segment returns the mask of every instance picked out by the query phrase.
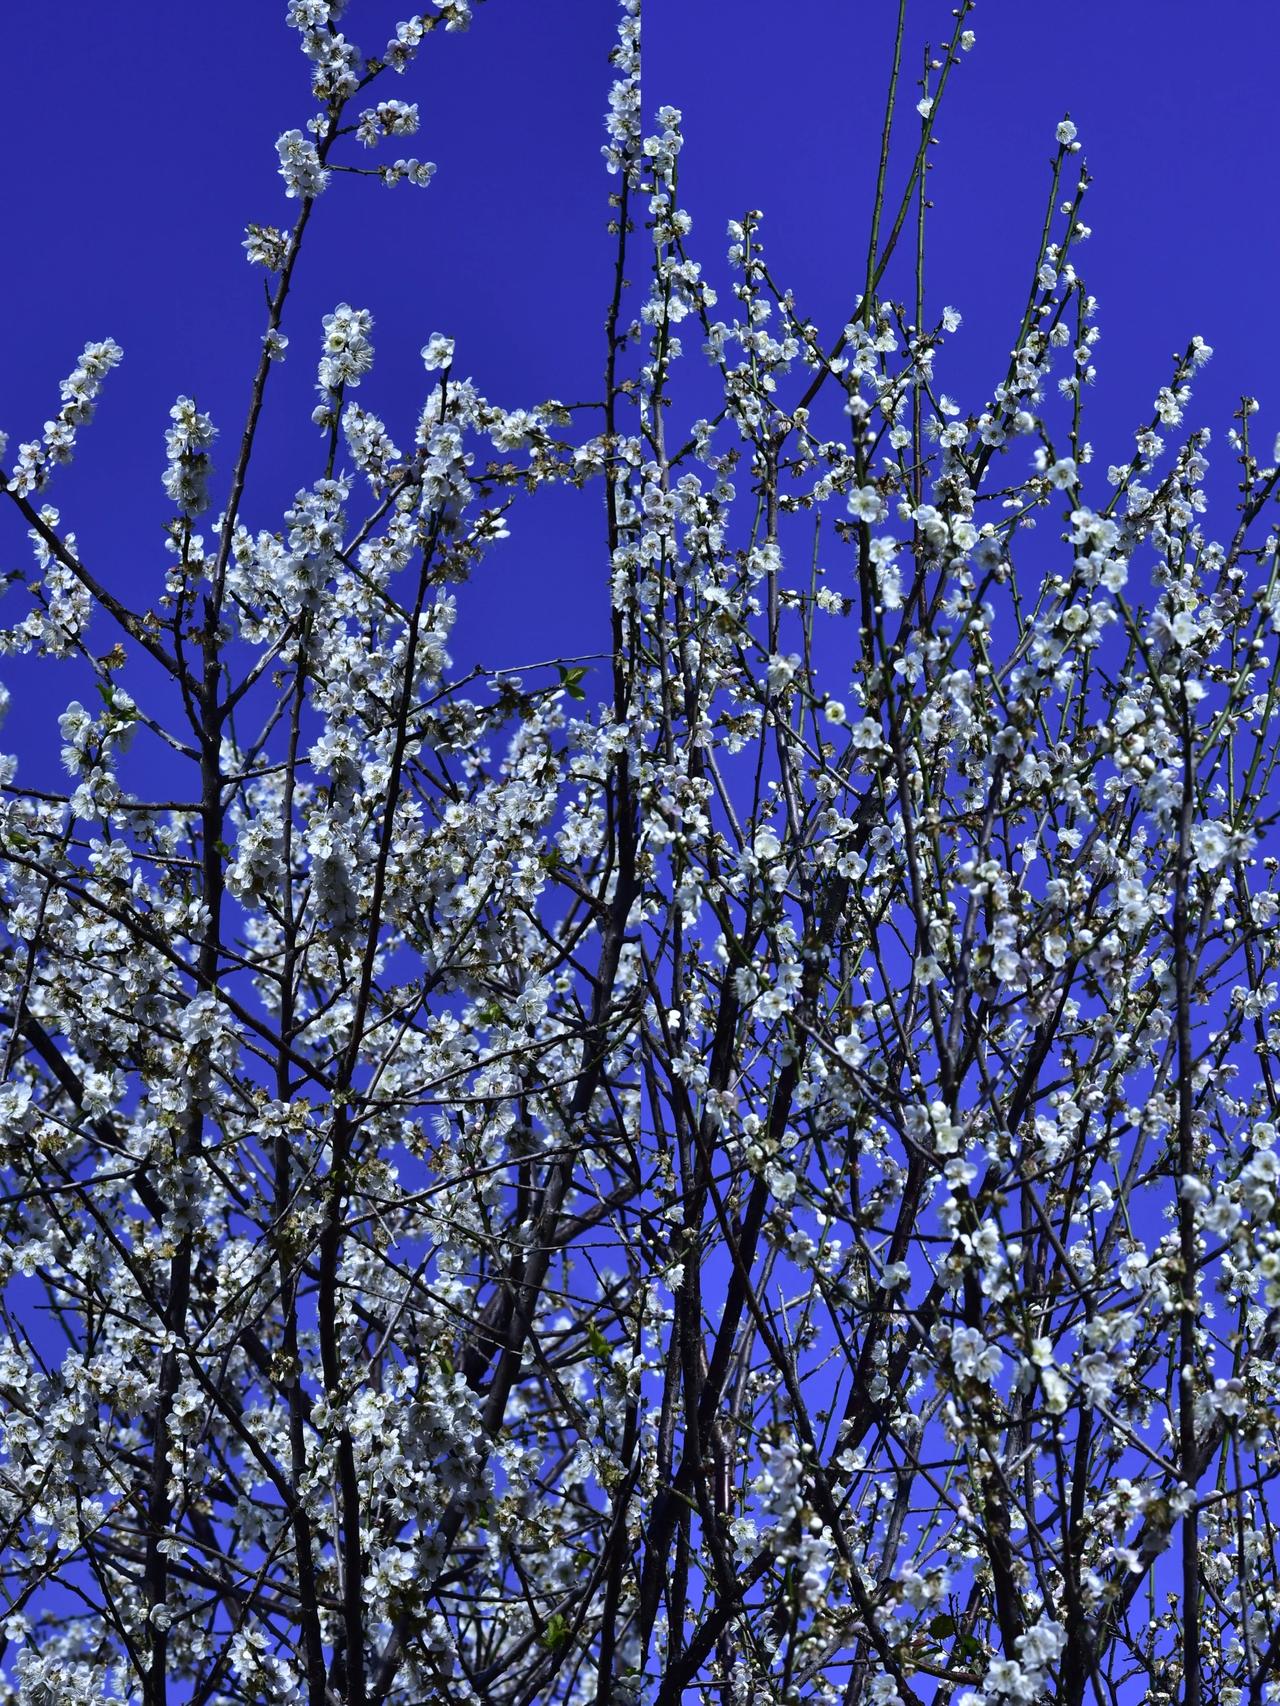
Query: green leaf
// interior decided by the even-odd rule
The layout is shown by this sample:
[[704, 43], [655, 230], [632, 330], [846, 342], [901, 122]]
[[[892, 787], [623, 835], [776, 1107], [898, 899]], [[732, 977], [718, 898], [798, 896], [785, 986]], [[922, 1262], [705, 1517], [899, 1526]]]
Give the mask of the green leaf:
[[598, 1357], [608, 1357], [611, 1353], [609, 1344], [595, 1322], [591, 1320], [587, 1327], [587, 1341], [592, 1354]]
[[548, 1650], [555, 1651], [567, 1641], [569, 1634], [568, 1622], [561, 1613], [555, 1613], [548, 1621], [547, 1625], [539, 1639], [542, 1646]]
[[579, 701], [585, 701], [586, 695], [581, 683], [587, 672], [585, 667], [580, 667], [569, 669], [564, 666], [557, 666], [561, 684], [565, 692], [572, 698]]
[[957, 1626], [954, 1618], [947, 1614], [941, 1614], [933, 1618], [928, 1625], [929, 1633], [940, 1639], [955, 1635], [957, 1631]]

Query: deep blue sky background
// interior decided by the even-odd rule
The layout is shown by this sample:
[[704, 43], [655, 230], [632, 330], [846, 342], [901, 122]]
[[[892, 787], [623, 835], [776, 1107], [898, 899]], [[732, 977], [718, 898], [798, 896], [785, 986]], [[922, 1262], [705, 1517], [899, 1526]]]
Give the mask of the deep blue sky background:
[[[139, 0], [106, 10], [85, 0], [10, 0], [4, 15], [0, 110], [8, 252], [0, 282], [5, 324], [0, 423], [14, 441], [37, 433], [85, 339], [113, 335], [126, 351], [77, 459], [48, 492], [103, 579], [145, 605], [163, 567], [162, 433], [175, 395], [193, 393], [223, 429], [216, 462], [224, 475], [232, 459], [263, 319], [261, 274], [241, 257], [245, 221], [288, 222], [273, 140], [310, 114], [306, 69], [280, 0], [221, 0], [209, 8]], [[951, 302], [966, 318], [939, 367], [940, 384], [968, 407], [981, 403], [1007, 356], [1041, 219], [1054, 124], [1070, 109], [1095, 177], [1081, 267], [1102, 304], [1092, 431], [1102, 463], [1123, 453], [1175, 350], [1197, 331], [1216, 347], [1191, 414], [1223, 432], [1241, 389], [1262, 396], [1259, 442], [1269, 447], [1280, 420], [1275, 321], [1280, 240], [1274, 208], [1280, 165], [1272, 89], [1280, 42], [1280, 12], [1262, 0], [1075, 0], [1070, 8], [984, 0], [971, 20], [979, 38], [950, 87], [931, 179], [930, 310]], [[488, 0], [468, 35], [435, 35], [417, 65], [385, 91], [422, 104], [423, 133], [369, 159], [413, 151], [440, 166], [426, 192], [339, 177], [319, 204], [287, 321], [289, 360], [275, 375], [247, 521], [274, 528], [295, 487], [320, 473], [319, 436], [309, 424], [320, 316], [341, 299], [373, 310], [378, 365], [359, 393], [404, 444], [425, 383], [416, 351], [436, 329], [457, 337], [457, 368], [506, 406], [598, 396], [610, 255], [601, 140], [616, 8], [606, 0]], [[682, 196], [696, 219], [691, 245], [721, 282], [727, 218], [758, 206], [774, 274], [795, 286], [801, 310], [835, 332], [850, 310], [861, 273], [894, 0], [645, 0], [645, 110], [669, 101], [685, 110]], [[607, 619], [600, 505], [591, 494], [544, 493], [464, 595], [455, 661], [506, 665], [599, 644]], [[0, 677], [18, 689], [4, 745], [37, 756], [57, 748], [51, 716], [72, 694], [55, 673], [0, 660]], [[946, 0], [912, 0], [904, 101], [909, 126], [921, 44], [950, 29]], [[382, 44], [403, 7], [394, 0], [351, 0], [343, 27], [369, 51]], [[0, 568], [30, 561], [20, 528], [0, 530]], [[21, 615], [14, 598], [0, 602], [0, 621]]]

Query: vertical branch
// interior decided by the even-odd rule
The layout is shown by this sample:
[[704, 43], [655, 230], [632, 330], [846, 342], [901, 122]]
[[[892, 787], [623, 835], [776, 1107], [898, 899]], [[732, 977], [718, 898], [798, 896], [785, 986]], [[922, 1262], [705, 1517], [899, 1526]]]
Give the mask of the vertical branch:
[[[173, 1403], [181, 1380], [183, 1349], [191, 1297], [194, 1246], [190, 1215], [171, 1262], [164, 1317], [168, 1338], [157, 1386], [144, 1576], [152, 1629], [151, 1657], [144, 1683], [144, 1706], [166, 1706], [168, 1659], [167, 1615], [164, 1611], [169, 1575], [166, 1549], [176, 1505], [171, 1492], [172, 1468], [168, 1432]], [[224, 804], [221, 747], [223, 717], [218, 701], [222, 654], [221, 596], [216, 588], [205, 597], [200, 638], [202, 665], [193, 708], [199, 716], [194, 731], [200, 758], [200, 894], [205, 914], [195, 974], [196, 988], [202, 994], [217, 993], [221, 964], [221, 918], [225, 879]], [[192, 1160], [204, 1145], [204, 1108], [210, 1094], [209, 1062], [202, 1059], [190, 1073], [190, 1104], [181, 1141], [182, 1160]]]
[[[301, 1382], [298, 1324], [298, 1258], [285, 1227], [293, 1190], [290, 1140], [283, 1120], [276, 1123], [272, 1160], [274, 1193], [273, 1212], [282, 1316], [283, 1379], [289, 1415], [289, 1478], [294, 1497], [293, 1527], [309, 1706], [327, 1706], [323, 1641], [317, 1605], [316, 1575], [312, 1553], [312, 1527], [301, 1492], [306, 1466], [305, 1424], [309, 1406]], [[282, 844], [282, 885], [280, 903], [284, 941], [280, 975], [280, 1044], [275, 1068], [277, 1100], [285, 1104], [290, 1098], [289, 1053], [294, 1040], [299, 926], [293, 884], [293, 819], [302, 708], [306, 691], [306, 632], [299, 637], [281, 812]]]
[[[319, 1248], [318, 1322], [323, 1379], [331, 1402], [343, 1403], [344, 1378], [339, 1349], [337, 1292], [345, 1205], [350, 1182], [351, 1153], [356, 1131], [354, 1083], [363, 1041], [382, 926], [387, 873], [408, 743], [420, 629], [434, 551], [442, 519], [437, 511], [423, 547], [417, 587], [405, 637], [400, 694], [394, 711], [393, 742], [369, 907], [368, 926], [348, 1039], [339, 1070], [334, 1096], [334, 1115], [326, 1212]], [[344, 1420], [339, 1430], [338, 1465], [342, 1529], [342, 1578], [346, 1685], [348, 1706], [364, 1706], [367, 1691], [364, 1615], [364, 1558], [361, 1534], [361, 1498], [352, 1432]]]
[[887, 182], [890, 150], [905, 28], [906, 0], [899, 0], [889, 81], [887, 91], [868, 247], [862, 314], [863, 321], [869, 325], [872, 309], [880, 229]]
[[1180, 692], [1182, 780], [1179, 814], [1173, 921], [1177, 1051], [1177, 1205], [1181, 1283], [1179, 1340], [1178, 1407], [1179, 1466], [1191, 1500], [1182, 1518], [1183, 1706], [1202, 1706], [1199, 1535], [1194, 1483], [1198, 1476], [1195, 1401], [1197, 1233], [1195, 1223], [1195, 1198], [1186, 1187], [1196, 1166], [1192, 1109], [1194, 1059], [1191, 1022], [1192, 970], [1188, 945], [1188, 897], [1192, 858], [1191, 836], [1195, 774], [1191, 717], [1184, 683]]

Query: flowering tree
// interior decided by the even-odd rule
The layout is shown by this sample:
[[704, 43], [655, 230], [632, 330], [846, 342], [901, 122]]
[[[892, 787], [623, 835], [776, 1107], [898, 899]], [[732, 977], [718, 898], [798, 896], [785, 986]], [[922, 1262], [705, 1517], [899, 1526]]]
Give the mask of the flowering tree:
[[[252, 506], [260, 420], [305, 235], [331, 172], [418, 125], [416, 107], [384, 94], [434, 29], [466, 26], [467, 0], [440, 0], [367, 58], [338, 30], [339, 0], [291, 0], [317, 110], [277, 145], [293, 226], [248, 228], [247, 255], [270, 279], [262, 352], [228, 478], [212, 480], [212, 420], [180, 396], [167, 437], [169, 573], [143, 612], [105, 586], [46, 497], [121, 350], [88, 344], [45, 431], [6, 460], [0, 484], [35, 553], [4, 649], [79, 660], [95, 688], [60, 716], [70, 788], [2, 762], [0, 923], [4, 1700], [351, 1703], [787, 1701], [995, 1706], [1038, 1700], [1257, 1705], [1280, 1685], [1280, 1573], [1275, 1492], [1280, 1311], [1276, 874], [1264, 837], [1276, 819], [1277, 468], [1258, 463], [1246, 398], [1229, 438], [1239, 502], [1216, 538], [1203, 519], [1207, 432], [1178, 432], [1205, 344], [1192, 339], [1123, 465], [1097, 471], [1083, 430], [1094, 306], [1075, 267], [1087, 180], [1070, 120], [1058, 126], [1047, 217], [1007, 375], [968, 415], [936, 387], [937, 353], [959, 317], [893, 298], [891, 256], [924, 245], [926, 160], [950, 74], [973, 39], [962, 0], [948, 47], [928, 65], [905, 184], [889, 182], [901, 53], [894, 58], [863, 289], [833, 341], [772, 278], [753, 213], [732, 226], [724, 319], [677, 200], [678, 112], [641, 123], [638, 0], [623, 0], [608, 128], [616, 267], [595, 415], [494, 405], [456, 372], [448, 337], [427, 342], [425, 400], [403, 448], [352, 396], [372, 361], [370, 312], [339, 304], [323, 323], [315, 477], [272, 532]], [[458, 594], [522, 488], [560, 482], [604, 504], [599, 581], [613, 636], [600, 703], [582, 666], [458, 675], [446, 652]], [[689, 331], [710, 356], [715, 406], [691, 419], [675, 382]], [[380, 175], [425, 184], [433, 168], [401, 158]]]

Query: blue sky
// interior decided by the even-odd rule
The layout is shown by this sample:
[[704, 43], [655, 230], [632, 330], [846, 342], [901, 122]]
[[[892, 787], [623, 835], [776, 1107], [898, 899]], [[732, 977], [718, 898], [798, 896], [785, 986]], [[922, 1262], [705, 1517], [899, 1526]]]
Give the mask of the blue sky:
[[[0, 123], [11, 247], [0, 284], [7, 326], [0, 423], [14, 441], [38, 431], [85, 340], [112, 335], [126, 350], [74, 465], [48, 491], [105, 581], [145, 605], [163, 564], [162, 434], [173, 397], [192, 393], [221, 427], [215, 466], [230, 465], [261, 327], [262, 273], [245, 265], [240, 246], [246, 220], [287, 221], [273, 140], [309, 114], [305, 67], [277, 0], [225, 0], [206, 8], [133, 0], [105, 15], [84, 0], [13, 0], [7, 9]], [[1280, 162], [1270, 89], [1280, 42], [1280, 13], [1256, 0], [1039, 6], [1024, 0], [982, 0], [972, 20], [978, 39], [949, 88], [931, 180], [929, 310], [952, 303], [966, 318], [939, 363], [940, 382], [968, 408], [979, 405], [1008, 352], [1042, 214], [1054, 124], [1070, 109], [1094, 175], [1081, 268], [1101, 304], [1092, 432], [1103, 464], [1118, 454], [1167, 373], [1170, 353], [1198, 331], [1216, 348], [1188, 420], [1224, 430], [1242, 389], [1261, 396], [1260, 441], [1280, 427], [1280, 386], [1273, 321], [1280, 238], [1270, 204]], [[405, 434], [423, 385], [417, 349], [437, 329], [457, 337], [459, 369], [505, 406], [597, 395], [610, 258], [600, 147], [616, 9], [606, 0], [488, 0], [467, 36], [437, 35], [392, 93], [422, 103], [423, 132], [405, 147], [440, 165], [427, 191], [339, 178], [319, 204], [288, 320], [289, 360], [273, 377], [264, 444], [245, 519], [273, 528], [296, 487], [319, 474], [320, 437], [309, 424], [320, 316], [340, 300], [373, 310], [378, 363], [359, 396]], [[691, 246], [721, 278], [727, 219], [760, 207], [767, 255], [806, 313], [836, 331], [851, 308], [864, 250], [894, 0], [646, 0], [645, 105], [683, 108], [682, 194], [695, 220]], [[601, 514], [594, 494], [541, 493], [465, 593], [455, 659], [506, 665], [598, 644], [605, 618]], [[950, 28], [948, 5], [911, 0], [903, 84], [908, 123], [922, 46]], [[343, 27], [372, 50], [401, 12], [397, 0], [352, 0]], [[7, 744], [51, 751], [47, 716]], [[0, 535], [7, 567], [25, 559], [26, 542], [10, 522]], [[41, 673], [41, 701], [70, 697]]]

